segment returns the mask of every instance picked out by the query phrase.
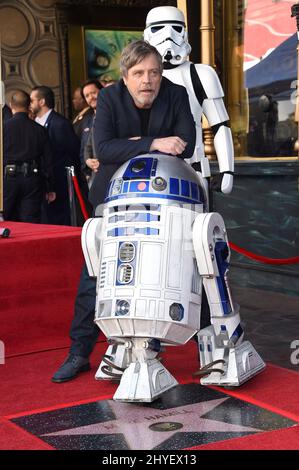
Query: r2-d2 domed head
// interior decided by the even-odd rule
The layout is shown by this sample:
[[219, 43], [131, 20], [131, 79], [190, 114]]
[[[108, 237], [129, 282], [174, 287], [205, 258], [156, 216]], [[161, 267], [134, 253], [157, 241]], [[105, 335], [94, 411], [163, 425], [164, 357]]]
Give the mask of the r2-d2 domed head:
[[122, 165], [113, 176], [107, 191], [106, 203], [119, 204], [124, 201], [126, 202], [142, 201], [142, 204], [154, 201], [163, 204], [205, 205], [204, 183], [202, 179], [191, 166], [181, 158], [155, 152], [150, 154], [144, 154], [133, 158]]
[[174, 65], [179, 65], [185, 62], [191, 51], [191, 47], [188, 42], [188, 37], [186, 29], [185, 20], [182, 11], [175, 7], [169, 6], [153, 8], [148, 14], [146, 20], [146, 27], [144, 31], [144, 39], [157, 49], [161, 55], [164, 63], [168, 63]]

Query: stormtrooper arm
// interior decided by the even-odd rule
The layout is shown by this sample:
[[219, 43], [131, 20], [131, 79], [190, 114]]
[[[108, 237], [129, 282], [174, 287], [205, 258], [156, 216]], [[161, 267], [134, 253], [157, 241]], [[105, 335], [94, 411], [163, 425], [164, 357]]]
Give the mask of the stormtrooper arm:
[[[221, 191], [226, 194], [231, 192], [233, 185], [234, 157], [234, 151], [231, 130], [228, 124], [228, 120], [224, 121], [226, 110], [222, 98], [216, 99], [206, 99], [203, 103], [203, 111], [208, 120], [211, 125], [214, 136], [214, 146], [218, 160], [221, 179]], [[216, 178], [216, 185], [214, 181], [214, 189], [218, 189], [219, 185], [217, 185], [218, 182]], [[213, 123], [216, 119], [219, 122]]]
[[102, 224], [102, 218], [89, 218], [84, 224], [82, 230], [81, 239], [81, 243], [84, 256], [88, 272], [90, 277], [97, 277], [99, 274], [99, 269], [101, 249], [101, 245], [102, 245], [100, 236]]
[[[233, 185], [234, 157], [234, 151], [231, 130], [229, 126], [229, 118], [223, 100], [224, 93], [217, 75], [213, 68], [206, 65], [198, 64], [194, 66], [201, 82], [203, 90], [203, 95], [204, 99], [202, 104], [203, 112], [207, 119], [214, 133], [214, 145], [219, 165], [221, 179], [220, 188], [223, 193], [230, 193]], [[218, 189], [217, 184], [215, 185], [214, 189]]]

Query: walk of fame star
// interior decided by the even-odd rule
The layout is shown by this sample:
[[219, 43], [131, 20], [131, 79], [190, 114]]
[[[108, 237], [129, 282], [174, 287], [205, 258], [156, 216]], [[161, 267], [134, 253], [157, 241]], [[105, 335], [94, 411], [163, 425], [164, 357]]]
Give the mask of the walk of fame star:
[[13, 421], [57, 449], [96, 449], [113, 450], [134, 449], [139, 450], [166, 449], [175, 450], [233, 438], [293, 425], [292, 421], [274, 413], [226, 395], [222, 393], [193, 383], [186, 385], [179, 385], [152, 404], [133, 404], [117, 402], [110, 400], [99, 401], [15, 419]]

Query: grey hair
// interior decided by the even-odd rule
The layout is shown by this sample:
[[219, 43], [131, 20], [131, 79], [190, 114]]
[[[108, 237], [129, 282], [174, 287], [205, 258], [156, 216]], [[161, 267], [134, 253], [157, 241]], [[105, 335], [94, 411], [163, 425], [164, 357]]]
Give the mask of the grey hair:
[[122, 52], [120, 60], [120, 70], [122, 77], [127, 77], [128, 70], [139, 63], [143, 60], [150, 55], [154, 55], [157, 59], [160, 73], [162, 74], [163, 70], [162, 58], [160, 54], [156, 48], [145, 41], [141, 40], [131, 42], [128, 46], [126, 46]]

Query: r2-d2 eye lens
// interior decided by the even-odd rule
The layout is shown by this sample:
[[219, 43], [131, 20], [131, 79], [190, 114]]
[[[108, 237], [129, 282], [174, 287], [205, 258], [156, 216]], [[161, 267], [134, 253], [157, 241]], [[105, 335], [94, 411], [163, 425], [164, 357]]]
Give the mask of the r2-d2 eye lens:
[[138, 173], [142, 171], [146, 166], [146, 161], [144, 160], [139, 160], [133, 164], [131, 169], [133, 173]]

